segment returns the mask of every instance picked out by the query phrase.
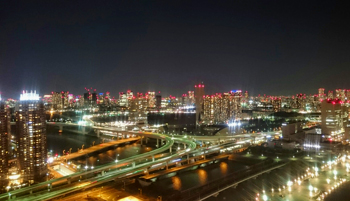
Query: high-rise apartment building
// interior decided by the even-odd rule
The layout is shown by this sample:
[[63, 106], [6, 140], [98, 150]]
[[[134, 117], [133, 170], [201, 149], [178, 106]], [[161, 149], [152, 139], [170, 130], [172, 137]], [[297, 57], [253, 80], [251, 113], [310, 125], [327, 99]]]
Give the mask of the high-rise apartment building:
[[155, 98], [156, 98], [156, 109], [159, 111], [161, 108], [161, 95], [159, 94], [157, 94]]
[[131, 90], [127, 90], [127, 93], [121, 92], [119, 94], [119, 105], [125, 107], [130, 107], [131, 103], [131, 102], [133, 99], [134, 98], [133, 93]]
[[188, 91], [188, 102], [189, 100], [188, 104], [191, 105], [195, 105], [195, 98], [194, 91]]
[[349, 116], [349, 109], [344, 103], [344, 102], [339, 99], [325, 99], [321, 104], [321, 118], [322, 126], [321, 124], [322, 133], [325, 134], [334, 135], [339, 134], [344, 132], [345, 136], [345, 138], [349, 138], [350, 125], [348, 120]]
[[325, 99], [326, 99], [325, 89], [323, 88], [319, 88], [318, 91], [318, 96], [320, 100], [321, 101]]
[[106, 105], [110, 105], [111, 99], [110, 94], [111, 93], [107, 91], [104, 98], [104, 104]]
[[249, 94], [248, 91], [245, 91], [244, 98], [248, 99], [249, 98]]
[[55, 109], [63, 109], [69, 107], [69, 94], [68, 90], [67, 92], [62, 91], [60, 92], [51, 92], [52, 94], [51, 100], [52, 108]]
[[200, 116], [203, 116], [203, 104], [205, 92], [204, 91], [204, 85], [202, 84], [197, 84], [199, 85], [195, 85], [195, 90], [194, 94], [195, 98], [196, 114], [196, 124], [198, 124], [202, 117]]
[[9, 152], [10, 138], [10, 114], [9, 110], [4, 102], [0, 101], [0, 188], [2, 188], [2, 190], [5, 185], [7, 185], [8, 177], [8, 169], [9, 169], [8, 165], [8, 161], [10, 156]]
[[273, 97], [271, 98], [273, 110], [274, 112], [278, 112], [282, 109], [281, 108], [282, 103], [281, 98], [275, 97]]
[[209, 95], [205, 96], [204, 100], [203, 113], [203, 119], [204, 123], [209, 124], [214, 124], [227, 123], [231, 121], [239, 120], [241, 117], [242, 110], [241, 105], [242, 94], [241, 90], [237, 90], [226, 93], [218, 93], [214, 95], [209, 96]]
[[345, 101], [346, 94], [346, 90], [344, 89], [336, 89], [336, 97], [334, 97], [342, 101]]
[[84, 93], [83, 96], [84, 106], [86, 107], [90, 105], [90, 92], [88, 91]]
[[329, 99], [333, 99], [334, 98], [333, 93], [333, 91], [328, 91], [328, 95], [327, 98]]
[[97, 103], [97, 101], [98, 97], [96, 92], [96, 88], [92, 94], [91, 92], [91, 103], [94, 107]]
[[155, 92], [149, 92], [147, 93], [146, 94], [146, 98], [148, 103], [148, 107], [151, 108], [155, 108], [156, 106]]
[[21, 171], [21, 174], [24, 182], [34, 183], [40, 181], [46, 175], [47, 171], [47, 154], [46, 135], [46, 131], [45, 112], [43, 103], [39, 99], [39, 95], [35, 91], [30, 93], [24, 92], [21, 95], [18, 107], [18, 111], [16, 111], [16, 129], [18, 141], [18, 159]]

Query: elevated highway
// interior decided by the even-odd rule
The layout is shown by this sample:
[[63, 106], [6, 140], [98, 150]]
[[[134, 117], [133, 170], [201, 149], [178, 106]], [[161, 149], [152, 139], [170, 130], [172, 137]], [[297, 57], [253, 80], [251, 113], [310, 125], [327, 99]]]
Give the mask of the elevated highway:
[[139, 137], [133, 137], [131, 138], [130, 138], [118, 140], [108, 142], [93, 146], [67, 155], [62, 156], [60, 159], [62, 159], [62, 158], [67, 161], [70, 160], [84, 156], [87, 154], [89, 154], [105, 149], [109, 147], [114, 146], [121, 144], [132, 142], [136, 141], [140, 139]]
[[[194, 139], [186, 138], [182, 136], [177, 136], [171, 137], [166, 135], [147, 132], [137, 132], [123, 131], [117, 128], [111, 127], [105, 127], [89, 126], [94, 129], [114, 132], [116, 136], [123, 135], [124, 139], [126, 135], [136, 135], [141, 139], [141, 143], [144, 138], [157, 138], [157, 143], [160, 141], [160, 148], [153, 150], [149, 152], [137, 155], [111, 163], [96, 167], [92, 170], [88, 170], [76, 173], [55, 179], [43, 182], [5, 193], [0, 195], [0, 200], [5, 200], [13, 198], [17, 200], [44, 200], [51, 199], [69, 193], [99, 185], [112, 180], [134, 175], [139, 174], [142, 172], [146, 174], [155, 165], [160, 163], [171, 164], [174, 159], [178, 159], [183, 156], [187, 156], [187, 161], [190, 157], [190, 154], [203, 155], [210, 154], [203, 148], [195, 150], [197, 145], [194, 141], [198, 136]], [[176, 142], [184, 145], [182, 149], [172, 153], [172, 146]], [[167, 157], [157, 158], [154, 156], [169, 150], [170, 153]], [[220, 147], [210, 147], [210, 153], [213, 151], [220, 151]], [[79, 126], [72, 124], [58, 123], [59, 126]], [[149, 157], [153, 158], [150, 160], [142, 163], [141, 160]], [[206, 140], [203, 136], [202, 140]]]
[[[127, 133], [136, 135], [140, 135], [144, 137], [157, 138], [165, 141], [165, 145], [155, 150], [145, 153], [134, 156], [118, 161], [115, 163], [111, 163], [97, 167], [95, 169], [82, 172], [78, 172], [74, 174], [51, 180], [43, 182], [30, 186], [15, 190], [5, 194], [0, 195], [0, 200], [5, 200], [11, 197], [17, 196], [16, 200], [22, 199], [20, 196], [23, 196], [23, 199], [27, 200], [42, 200], [42, 198], [35, 197], [31, 198], [23, 195], [27, 194], [31, 194], [36, 191], [43, 193], [42, 190], [48, 189], [45, 194], [44, 198], [46, 194], [55, 195], [59, 196], [59, 192], [69, 192], [73, 190], [78, 190], [85, 186], [83, 185], [72, 185], [82, 179], [82, 177], [90, 175], [96, 172], [100, 172], [102, 176], [94, 177], [98, 179], [92, 184], [94, 185], [104, 183], [127, 174], [132, 174], [136, 171], [147, 171], [147, 169], [153, 165], [162, 161], [164, 162], [172, 160], [188, 153], [196, 148], [196, 144], [191, 140], [179, 138], [174, 138], [167, 136], [159, 134], [151, 133], [129, 132], [124, 132]], [[151, 161], [139, 164], [135, 164], [138, 160], [158, 154], [168, 150], [173, 146], [175, 140], [182, 143], [187, 145], [186, 149], [177, 151], [177, 152], [169, 156], [162, 158], [156, 160], [153, 156]], [[56, 191], [53, 191], [53, 185], [62, 186], [65, 188], [60, 187], [60, 189]], [[108, 171], [108, 174], [105, 173]]]
[[[140, 179], [149, 180], [151, 180], [159, 177], [164, 175], [176, 172], [192, 167], [197, 166], [208, 163], [218, 161], [216, 160], [226, 159], [230, 156], [228, 155], [218, 155], [220, 156], [212, 157], [214, 158], [200, 160], [195, 162], [184, 165], [183, 165], [169, 169], [164, 170], [159, 172], [154, 173], [145, 175], [145, 176], [140, 177]], [[163, 166], [158, 166], [158, 168], [162, 167]], [[193, 156], [190, 160], [194, 158]], [[180, 160], [179, 162], [181, 162]]]

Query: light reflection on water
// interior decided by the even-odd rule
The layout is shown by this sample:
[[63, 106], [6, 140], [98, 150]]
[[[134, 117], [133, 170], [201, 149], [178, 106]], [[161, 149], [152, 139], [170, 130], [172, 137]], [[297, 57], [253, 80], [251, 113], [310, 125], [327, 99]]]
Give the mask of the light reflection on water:
[[[152, 147], [141, 146], [140, 144], [135, 143], [133, 144], [121, 145], [113, 149], [107, 150], [102, 153], [93, 153], [88, 155], [84, 157], [79, 158], [78, 160], [73, 162], [84, 165], [93, 166], [97, 166], [112, 162], [116, 160], [120, 160], [126, 158], [139, 154], [140, 154], [154, 150]], [[62, 154], [62, 150], [68, 150], [72, 147], [72, 152], [76, 152], [77, 148], [81, 148], [82, 144], [85, 144], [84, 148], [92, 147], [93, 141], [99, 142], [99, 138], [93, 136], [85, 135], [78, 134], [65, 131], [61, 134], [55, 131], [49, 130], [47, 134], [47, 142], [48, 150], [53, 152], [53, 154]]]
[[173, 183], [173, 188], [176, 190], [181, 190], [181, 179], [177, 176], [175, 176], [171, 178]]
[[220, 179], [225, 177], [229, 174], [249, 167], [239, 162], [226, 160], [221, 162], [208, 165], [204, 167], [200, 167], [195, 170], [190, 170], [178, 173], [176, 176], [171, 177], [161, 178], [156, 181], [149, 186], [142, 187], [144, 193], [150, 196], [169, 195], [175, 191], [179, 192], [187, 190], [194, 187], [194, 186], [205, 185], [212, 181]]
[[221, 174], [224, 175], [228, 174], [227, 173], [227, 168], [228, 170], [227, 163], [223, 162], [221, 162], [220, 165]]
[[202, 185], [206, 184], [208, 176], [206, 171], [202, 169], [199, 169], [198, 171], [199, 183]]
[[88, 155], [87, 158], [83, 158], [83, 157], [76, 160], [76, 163], [91, 166], [89, 165], [96, 166], [97, 166], [112, 162], [116, 160], [119, 160], [127, 158], [136, 155], [148, 152], [152, 150], [152, 148], [148, 147], [142, 146], [142, 148], [140, 144], [133, 143], [135, 144], [130, 144], [118, 147], [114, 149], [109, 150], [102, 153]]

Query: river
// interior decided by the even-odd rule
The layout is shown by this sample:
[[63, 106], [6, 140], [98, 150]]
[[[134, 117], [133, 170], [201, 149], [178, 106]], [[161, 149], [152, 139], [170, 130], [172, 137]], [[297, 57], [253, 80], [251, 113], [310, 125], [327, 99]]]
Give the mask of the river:
[[[99, 138], [95, 136], [78, 134], [73, 132], [63, 130], [63, 133], [58, 133], [57, 129], [52, 129], [48, 128], [47, 135], [47, 147], [49, 152], [52, 152], [53, 155], [62, 155], [64, 149], [67, 153], [71, 147], [73, 152], [77, 152], [78, 148], [81, 149], [83, 144], [85, 148], [90, 147], [95, 141], [95, 145], [96, 145], [102, 142], [102, 138]], [[132, 143], [134, 144], [121, 145], [117, 147], [108, 150], [102, 153], [93, 153], [88, 155], [87, 158], [80, 158], [73, 162], [77, 164], [81, 164], [91, 166], [96, 166], [101, 165], [115, 161], [116, 159], [120, 160], [126, 158], [153, 150], [155, 148], [153, 143], [142, 146], [138, 143]]]

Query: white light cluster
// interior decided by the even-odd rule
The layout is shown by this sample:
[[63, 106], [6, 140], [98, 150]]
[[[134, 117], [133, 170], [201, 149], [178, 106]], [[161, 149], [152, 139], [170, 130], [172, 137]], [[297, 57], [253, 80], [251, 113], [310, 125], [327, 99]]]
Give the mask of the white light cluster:
[[319, 148], [322, 146], [318, 145], [304, 144], [304, 147]]
[[29, 94], [27, 91], [23, 91], [23, 94], [20, 95], [20, 99], [21, 101], [34, 100], [39, 100], [40, 96], [39, 98], [39, 94], [36, 93], [36, 91], [33, 92], [32, 90]]
[[241, 123], [239, 122], [232, 122], [234, 123], [229, 123], [228, 126], [230, 127], [241, 126]]
[[195, 109], [195, 106], [185, 106], [183, 107], [179, 107], [179, 109]]

